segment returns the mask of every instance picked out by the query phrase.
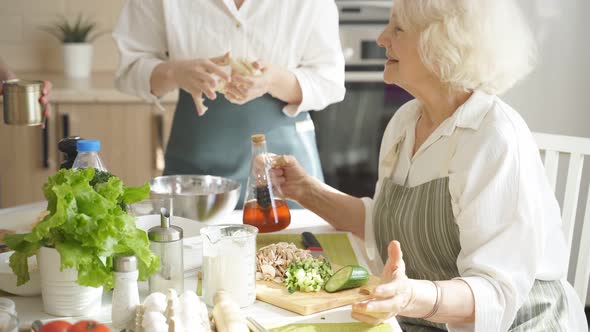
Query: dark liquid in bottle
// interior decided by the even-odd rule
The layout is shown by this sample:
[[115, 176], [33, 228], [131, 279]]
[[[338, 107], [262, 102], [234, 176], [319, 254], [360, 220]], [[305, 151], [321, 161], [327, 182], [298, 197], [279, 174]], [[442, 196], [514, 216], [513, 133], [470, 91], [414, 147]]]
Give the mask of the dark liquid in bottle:
[[243, 223], [257, 227], [260, 233], [265, 233], [278, 231], [286, 228], [290, 223], [290, 211], [287, 204], [284, 200], [275, 199], [274, 204], [276, 208], [276, 214], [274, 213], [272, 205], [266, 208], [259, 205], [256, 200], [249, 201], [245, 204], [243, 212]]

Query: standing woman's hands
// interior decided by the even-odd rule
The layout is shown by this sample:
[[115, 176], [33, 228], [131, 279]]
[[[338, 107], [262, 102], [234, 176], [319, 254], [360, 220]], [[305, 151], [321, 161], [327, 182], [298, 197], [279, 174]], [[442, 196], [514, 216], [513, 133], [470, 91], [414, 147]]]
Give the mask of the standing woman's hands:
[[220, 84], [219, 79], [228, 82], [231, 80], [230, 76], [222, 67], [228, 59], [229, 54], [208, 59], [203, 59], [183, 60], [172, 62], [171, 74], [173, 79], [178, 87], [183, 89], [191, 94], [195, 103], [198, 115], [203, 115], [207, 109], [203, 104], [202, 97], [204, 93], [209, 99], [216, 100], [216, 90]]
[[273, 72], [272, 67], [259, 61], [252, 62], [252, 67], [256, 70], [260, 71], [260, 75], [247, 76], [240, 73], [232, 73], [231, 82], [226, 85], [224, 94], [229, 101], [235, 104], [242, 105], [269, 92]]

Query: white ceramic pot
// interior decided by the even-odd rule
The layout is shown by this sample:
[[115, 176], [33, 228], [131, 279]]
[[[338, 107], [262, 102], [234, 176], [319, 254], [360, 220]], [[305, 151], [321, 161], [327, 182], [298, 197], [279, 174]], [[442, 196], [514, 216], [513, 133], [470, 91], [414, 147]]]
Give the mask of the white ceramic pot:
[[74, 78], [86, 78], [90, 75], [92, 67], [92, 44], [88, 43], [65, 43], [63, 48], [64, 70], [66, 76]]
[[74, 269], [65, 269], [60, 272], [61, 258], [59, 253], [56, 249], [43, 247], [38, 252], [37, 258], [40, 271], [41, 283], [41, 288], [44, 311], [49, 314], [57, 316], [81, 316], [90, 315], [99, 311], [102, 304], [102, 287], [98, 288], [80, 286], [77, 282], [78, 272]]

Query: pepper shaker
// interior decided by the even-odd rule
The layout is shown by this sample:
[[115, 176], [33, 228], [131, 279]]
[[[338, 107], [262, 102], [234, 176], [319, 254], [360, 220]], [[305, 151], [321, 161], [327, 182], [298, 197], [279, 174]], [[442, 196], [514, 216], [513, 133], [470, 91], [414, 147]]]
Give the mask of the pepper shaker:
[[171, 225], [170, 220], [170, 214], [166, 208], [161, 208], [160, 213], [161, 225], [153, 227], [148, 230], [148, 237], [151, 243], [150, 248], [153, 253], [160, 257], [160, 267], [149, 279], [149, 289], [150, 293], [157, 292], [161, 292], [165, 293], [170, 288], [175, 289], [180, 295], [184, 290], [184, 277], [183, 254], [183, 229], [177, 226]]
[[114, 282], [114, 288], [112, 298], [112, 323], [115, 328], [119, 330], [124, 329], [132, 329], [135, 325], [135, 313], [137, 305], [139, 305], [139, 297], [137, 279], [138, 281], [139, 272], [137, 266], [137, 258], [133, 255], [121, 255], [115, 257], [113, 262]]

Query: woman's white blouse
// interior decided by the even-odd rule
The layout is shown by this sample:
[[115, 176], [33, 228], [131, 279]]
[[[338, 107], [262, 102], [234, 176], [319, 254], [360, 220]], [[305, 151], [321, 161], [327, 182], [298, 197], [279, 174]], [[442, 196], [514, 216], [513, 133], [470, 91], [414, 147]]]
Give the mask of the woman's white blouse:
[[338, 13], [334, 0], [246, 0], [238, 11], [233, 0], [128, 0], [125, 4], [113, 35], [120, 51], [120, 65], [116, 75], [116, 84], [120, 90], [139, 96], [149, 101], [156, 101], [150, 90], [150, 77], [153, 70], [158, 64], [167, 59], [189, 59], [217, 57], [229, 51], [235, 57], [244, 57], [286, 67], [296, 76], [302, 91], [302, 102], [298, 105], [287, 105], [282, 111], [289, 116], [295, 116], [301, 111], [321, 110], [330, 104], [344, 99], [344, 60], [338, 32]]
[[[445, 171], [448, 162], [449, 187], [454, 215], [460, 231], [461, 250], [456, 262], [461, 278], [469, 284], [475, 296], [475, 324], [448, 326], [452, 331], [506, 331], [512, 323], [518, 310], [527, 297], [535, 280], [562, 280], [568, 294], [570, 313], [568, 320], [571, 326], [586, 327], [579, 300], [566, 280], [566, 264], [569, 258], [561, 226], [560, 208], [546, 177], [537, 146], [526, 123], [512, 108], [496, 97], [477, 91], [450, 117], [443, 122], [412, 157], [411, 153], [414, 143], [415, 126], [420, 114], [420, 103], [413, 99], [398, 110], [386, 128], [380, 151], [379, 178], [374, 199], [363, 198], [366, 213], [365, 234], [369, 258], [378, 259], [373, 231], [372, 213], [373, 203], [379, 194], [380, 183], [392, 173], [383, 161], [400, 139], [404, 137], [393, 179], [398, 184], [413, 187], [447, 175]], [[449, 137], [458, 134], [456, 150], [449, 156]]]

